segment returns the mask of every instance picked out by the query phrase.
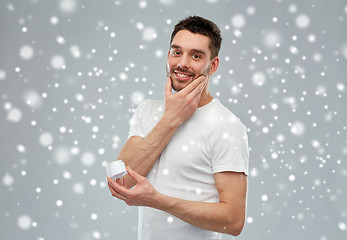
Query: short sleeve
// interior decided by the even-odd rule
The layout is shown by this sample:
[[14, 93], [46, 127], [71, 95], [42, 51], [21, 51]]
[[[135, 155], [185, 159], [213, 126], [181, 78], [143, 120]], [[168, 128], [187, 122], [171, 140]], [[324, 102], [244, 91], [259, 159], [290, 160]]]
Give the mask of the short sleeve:
[[248, 142], [248, 138], [245, 127], [239, 119], [233, 119], [220, 126], [218, 130], [214, 134], [212, 144], [211, 155], [211, 159], [212, 163], [213, 173], [228, 171], [243, 172], [248, 176], [249, 155]]
[[144, 103], [141, 103], [137, 108], [133, 116], [130, 121], [130, 128], [128, 138], [132, 137], [133, 136], [139, 136], [144, 137], [143, 120], [143, 115], [144, 113], [143, 108]]

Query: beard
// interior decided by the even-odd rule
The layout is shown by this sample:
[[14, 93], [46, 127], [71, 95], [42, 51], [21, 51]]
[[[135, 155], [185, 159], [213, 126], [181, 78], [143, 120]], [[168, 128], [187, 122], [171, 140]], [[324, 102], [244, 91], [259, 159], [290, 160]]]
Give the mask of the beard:
[[[196, 74], [196, 73], [180, 67], [179, 66], [173, 67], [170, 68], [167, 62], [166, 69], [167, 77], [169, 77], [171, 78], [172, 88], [174, 91], [178, 92], [184, 88], [188, 85], [193, 81], [199, 77], [203, 75], [206, 76], [208, 76], [208, 72], [210, 68], [211, 64], [207, 64], [200, 74]], [[173, 75], [175, 71], [178, 71], [186, 74], [190, 76], [192, 79], [191, 81], [187, 82], [185, 86], [178, 86], [181, 85], [180, 82], [177, 83], [178, 80]]]

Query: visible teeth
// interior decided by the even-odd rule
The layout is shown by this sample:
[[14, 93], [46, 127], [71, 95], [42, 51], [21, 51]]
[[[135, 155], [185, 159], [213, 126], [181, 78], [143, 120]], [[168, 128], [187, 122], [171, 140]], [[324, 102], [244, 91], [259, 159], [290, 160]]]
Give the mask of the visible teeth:
[[177, 73], [178, 76], [183, 77], [187, 77], [188, 75], [183, 74], [179, 73]]

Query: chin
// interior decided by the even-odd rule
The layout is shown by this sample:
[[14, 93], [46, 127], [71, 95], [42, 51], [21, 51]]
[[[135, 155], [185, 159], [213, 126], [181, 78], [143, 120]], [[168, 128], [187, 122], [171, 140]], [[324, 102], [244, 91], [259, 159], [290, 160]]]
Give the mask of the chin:
[[172, 87], [176, 92], [178, 92], [183, 89], [191, 83], [191, 81], [181, 82], [180, 82], [175, 79], [173, 82]]

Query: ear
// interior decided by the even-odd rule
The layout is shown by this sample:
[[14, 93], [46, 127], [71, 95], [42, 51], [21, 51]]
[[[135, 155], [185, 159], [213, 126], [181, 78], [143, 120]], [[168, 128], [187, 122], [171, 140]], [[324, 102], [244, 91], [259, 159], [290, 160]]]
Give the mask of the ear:
[[217, 55], [212, 61], [209, 71], [209, 73], [207, 74], [211, 75], [217, 71], [219, 64], [219, 58]]

